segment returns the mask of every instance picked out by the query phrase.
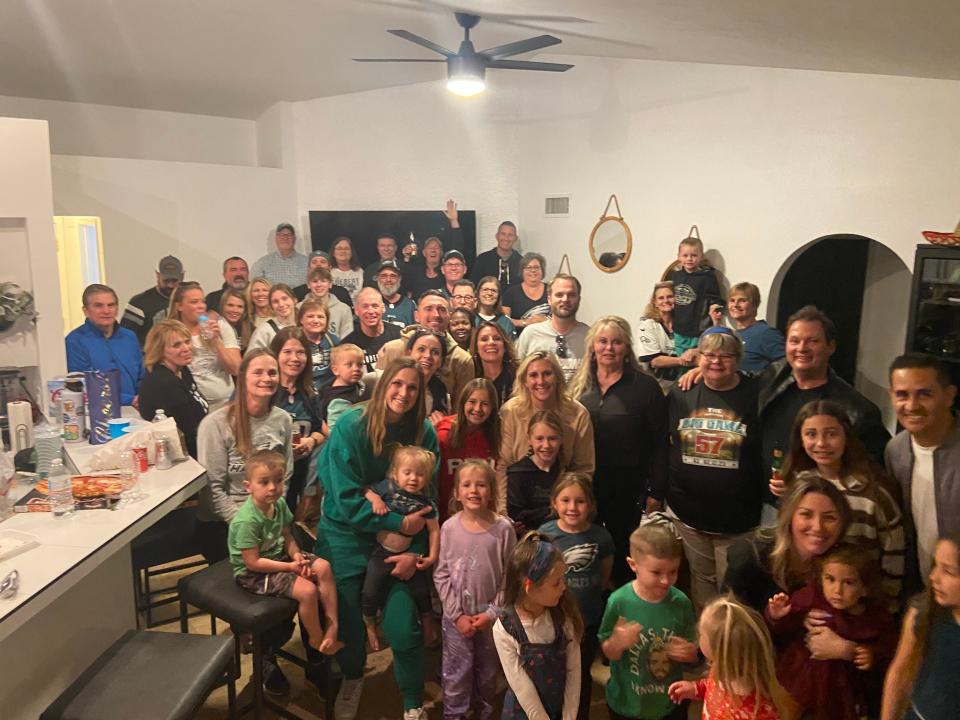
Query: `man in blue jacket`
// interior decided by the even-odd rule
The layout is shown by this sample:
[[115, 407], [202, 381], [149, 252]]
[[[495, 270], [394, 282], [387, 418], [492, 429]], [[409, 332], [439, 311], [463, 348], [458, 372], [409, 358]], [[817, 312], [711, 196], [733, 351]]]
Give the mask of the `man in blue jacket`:
[[82, 300], [86, 322], [66, 335], [66, 349], [68, 372], [118, 369], [120, 373], [121, 401], [123, 405], [136, 404], [139, 385], [144, 374], [143, 356], [136, 336], [132, 331], [122, 327], [117, 323], [118, 299], [114, 289], [102, 284], [93, 284], [84, 289]]

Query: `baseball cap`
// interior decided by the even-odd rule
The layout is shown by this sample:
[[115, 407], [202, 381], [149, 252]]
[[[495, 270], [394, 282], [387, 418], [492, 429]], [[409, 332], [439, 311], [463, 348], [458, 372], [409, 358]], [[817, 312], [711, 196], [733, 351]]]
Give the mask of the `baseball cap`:
[[278, 233], [284, 230], [288, 230], [296, 236], [295, 228], [289, 223], [282, 223], [277, 226], [276, 231]]
[[183, 275], [183, 266], [180, 260], [173, 256], [165, 256], [158, 263], [157, 271], [162, 278], [167, 279], [175, 279], [179, 280]]
[[311, 259], [317, 257], [321, 257], [325, 259], [328, 263], [332, 262], [330, 255], [326, 251], [320, 250], [315, 250], [310, 253], [309, 258]]
[[465, 257], [460, 251], [455, 249], [451, 249], [446, 252], [442, 257], [442, 263], [445, 263], [452, 259], [458, 259], [466, 265]]
[[380, 262], [377, 266], [375, 272], [378, 275], [382, 270], [387, 269], [391, 269], [399, 274], [400, 272], [399, 267], [396, 261], [392, 259], [388, 259]]

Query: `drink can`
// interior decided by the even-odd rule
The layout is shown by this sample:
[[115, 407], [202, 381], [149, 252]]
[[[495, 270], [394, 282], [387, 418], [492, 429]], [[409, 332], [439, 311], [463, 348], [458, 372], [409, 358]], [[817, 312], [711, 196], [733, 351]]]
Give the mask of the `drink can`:
[[147, 472], [149, 467], [148, 458], [148, 454], [146, 445], [139, 445], [132, 448], [131, 452], [134, 459], [134, 464], [138, 472], [142, 474]]
[[160, 437], [156, 442], [155, 446], [156, 450], [156, 459], [155, 466], [157, 470], [162, 470], [169, 469], [172, 465], [169, 440], [165, 437]]

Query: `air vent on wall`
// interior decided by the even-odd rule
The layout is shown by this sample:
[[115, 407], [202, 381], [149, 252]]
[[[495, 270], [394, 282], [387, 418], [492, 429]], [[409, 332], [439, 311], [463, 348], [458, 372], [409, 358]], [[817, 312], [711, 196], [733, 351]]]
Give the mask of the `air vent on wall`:
[[553, 195], [545, 198], [545, 217], [568, 217], [570, 210], [570, 195]]

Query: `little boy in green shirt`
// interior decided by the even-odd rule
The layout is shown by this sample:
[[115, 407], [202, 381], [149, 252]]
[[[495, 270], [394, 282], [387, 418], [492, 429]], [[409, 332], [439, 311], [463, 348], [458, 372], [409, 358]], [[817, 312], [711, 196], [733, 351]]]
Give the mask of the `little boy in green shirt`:
[[[328, 562], [301, 551], [291, 533], [293, 516], [284, 499], [284, 480], [285, 458], [275, 451], [263, 450], [254, 453], [247, 461], [244, 485], [250, 494], [230, 522], [227, 541], [231, 565], [237, 584], [254, 594], [289, 597], [299, 602], [299, 615], [309, 636], [309, 644], [322, 653], [332, 655], [344, 646], [337, 640], [338, 620], [335, 580]], [[325, 632], [320, 623], [318, 599], [323, 606], [326, 623]]]
[[672, 529], [664, 524], [642, 524], [630, 537], [630, 554], [626, 561], [637, 578], [613, 592], [609, 597], [598, 635], [603, 653], [610, 661], [610, 680], [606, 687], [606, 697], [611, 720], [626, 718], [645, 720], [686, 719], [686, 706], [675, 706], [667, 694], [671, 683], [683, 679], [681, 663], [694, 663], [698, 656], [698, 648], [692, 641], [695, 636], [695, 618], [692, 603], [683, 593], [674, 587], [681, 559], [682, 547]]

